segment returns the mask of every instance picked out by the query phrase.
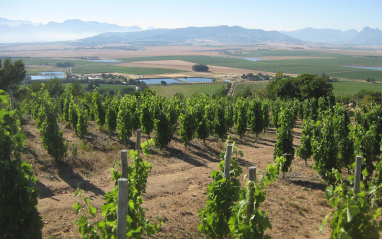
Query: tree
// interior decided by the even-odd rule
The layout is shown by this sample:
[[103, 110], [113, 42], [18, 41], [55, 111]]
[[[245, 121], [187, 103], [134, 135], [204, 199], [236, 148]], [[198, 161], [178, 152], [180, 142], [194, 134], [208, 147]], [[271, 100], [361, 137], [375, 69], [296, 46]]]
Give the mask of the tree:
[[115, 98], [109, 101], [107, 105], [108, 105], [106, 112], [105, 119], [105, 124], [106, 128], [109, 133], [109, 137], [116, 130], [117, 126], [117, 121], [119, 102], [119, 100], [116, 96]]
[[286, 160], [282, 166], [283, 176], [285, 172], [287, 172], [293, 160], [295, 151], [293, 147], [293, 139], [292, 130], [294, 123], [294, 116], [292, 110], [288, 108], [282, 109], [278, 121], [279, 126], [277, 129], [277, 141], [275, 145], [274, 158], [280, 157], [284, 156]]
[[97, 89], [95, 89], [92, 94], [92, 98], [93, 110], [95, 117], [97, 126], [100, 127], [102, 127], [105, 123], [105, 117], [106, 113], [104, 108], [102, 104], [102, 101], [101, 96]]
[[75, 130], [77, 134], [77, 126], [78, 120], [77, 107], [74, 101], [74, 99], [75, 98], [71, 97], [71, 100], [69, 104], [69, 111], [68, 109], [69, 117], [69, 121], [71, 128]]
[[248, 102], [244, 99], [238, 99], [236, 103], [236, 107], [235, 120], [235, 132], [242, 138], [245, 133], [247, 130], [247, 121], [248, 123], [247, 116]]
[[314, 130], [313, 122], [310, 122], [312, 121], [308, 119], [303, 122], [302, 136], [300, 140], [301, 143], [297, 150], [297, 155], [302, 159], [305, 161], [305, 166], [307, 166], [307, 159], [311, 157], [313, 153], [312, 150], [312, 141]]
[[263, 128], [265, 134], [265, 129], [268, 128], [270, 122], [269, 111], [269, 105], [267, 101], [263, 101], [262, 104], [262, 108], [261, 110], [263, 114]]
[[179, 119], [179, 125], [180, 129], [179, 132], [180, 137], [184, 142], [185, 147], [187, 147], [188, 142], [189, 142], [194, 138], [196, 129], [198, 125], [197, 124], [194, 110], [189, 106], [184, 114], [182, 113], [180, 114]]
[[300, 92], [300, 99], [315, 98], [325, 97], [333, 95], [332, 94], [333, 86], [330, 82], [329, 84], [326, 79], [313, 74], [300, 74], [296, 79], [299, 86]]
[[334, 174], [333, 169], [341, 170], [342, 163], [338, 159], [338, 148], [336, 144], [335, 131], [336, 126], [333, 120], [333, 117], [329, 115], [329, 116], [323, 119], [322, 122], [318, 121], [315, 126], [318, 130], [318, 133], [315, 133], [313, 137], [312, 146], [313, 158], [315, 162], [313, 168], [317, 170], [321, 177], [331, 185], [334, 185], [336, 181], [335, 172]]
[[[32, 175], [33, 170], [31, 165], [21, 159], [21, 153], [23, 149], [25, 136], [20, 131], [20, 126], [18, 122], [15, 111], [9, 111], [5, 109], [0, 109], [0, 176], [0, 238], [41, 238], [41, 231], [43, 224], [37, 208], [39, 191], [36, 185], [37, 178]], [[4, 92], [0, 90], [0, 96], [3, 96]]]
[[344, 106], [336, 105], [334, 108], [334, 113], [333, 118], [335, 126], [335, 135], [336, 143], [338, 147], [338, 159], [342, 162], [343, 166], [349, 169], [352, 164], [354, 160], [354, 141], [353, 136], [351, 133], [351, 129], [352, 125], [349, 116], [348, 112]]
[[77, 109], [78, 121], [76, 131], [78, 136], [82, 139], [87, 135], [88, 131], [88, 111], [86, 110], [81, 109], [78, 105], [76, 108]]
[[207, 65], [197, 64], [192, 66], [192, 70], [198, 72], [207, 72], [209, 71], [209, 67]]
[[61, 95], [64, 91], [64, 84], [63, 86], [62, 81], [56, 78], [49, 80], [44, 84], [46, 89], [49, 91], [51, 97], [54, 98], [60, 97]]
[[3, 89], [4, 91], [8, 91], [11, 89], [15, 91], [18, 90], [19, 87], [21, 83], [24, 79], [26, 74], [25, 66], [23, 62], [20, 60], [18, 60], [13, 63], [12, 64], [11, 59], [7, 58], [7, 60], [6, 58], [2, 64], [2, 62], [1, 58], [0, 61], [0, 89]]
[[158, 119], [154, 119], [154, 124], [155, 132], [156, 132], [154, 140], [156, 145], [159, 145], [161, 150], [169, 144], [173, 137], [173, 127], [170, 122], [170, 118], [168, 114], [167, 113], [162, 111], [159, 115]]
[[226, 110], [224, 101], [220, 101], [220, 100], [216, 103], [215, 110], [214, 128], [213, 130], [215, 135], [219, 137], [222, 141], [224, 139], [227, 132], [228, 131], [227, 120], [225, 116], [226, 114]]
[[287, 99], [296, 98], [300, 100], [300, 101], [311, 98], [317, 98], [330, 96], [334, 95], [332, 93], [333, 87], [331, 83], [328, 83], [326, 79], [317, 75], [313, 74], [302, 74], [295, 78], [290, 77], [284, 78], [282, 74], [278, 74], [275, 79], [270, 82], [266, 88], [268, 98], [274, 99], [278, 98]]
[[133, 129], [132, 116], [132, 107], [133, 103], [131, 102], [132, 98], [124, 96], [120, 101], [119, 109], [117, 118], [118, 118], [117, 128], [119, 139], [126, 143], [127, 143], [127, 140], [131, 137]]
[[41, 137], [41, 141], [44, 147], [50, 155], [54, 157], [55, 161], [59, 161], [64, 158], [67, 150], [65, 139], [63, 137], [63, 132], [61, 131], [57, 122], [57, 115], [55, 109], [53, 105], [50, 101], [50, 97], [48, 92], [46, 89], [43, 96], [43, 101], [40, 107], [39, 111], [39, 121], [37, 121], [38, 124], [41, 123], [39, 130]]
[[252, 133], [256, 133], [256, 137], [258, 137], [258, 135], [263, 129], [263, 120], [262, 103], [260, 99], [257, 98], [250, 102], [248, 112], [248, 122], [250, 129]]
[[151, 100], [153, 100], [153, 97], [145, 97], [141, 100], [143, 101], [140, 106], [140, 112], [139, 116], [141, 128], [144, 133], [147, 134], [149, 139], [151, 138], [150, 135], [154, 128], [154, 116], [152, 108]]

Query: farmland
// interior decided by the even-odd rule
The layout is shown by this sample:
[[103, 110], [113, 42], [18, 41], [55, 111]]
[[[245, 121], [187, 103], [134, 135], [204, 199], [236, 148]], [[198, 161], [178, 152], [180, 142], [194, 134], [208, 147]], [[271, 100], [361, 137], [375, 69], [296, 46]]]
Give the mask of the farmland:
[[212, 95], [217, 92], [217, 91], [223, 87], [225, 87], [225, 85], [219, 84], [210, 84], [188, 85], [177, 85], [173, 84], [175, 85], [161, 86], [149, 86], [149, 88], [153, 90], [157, 95], [164, 96], [168, 98], [170, 98], [176, 94], [176, 93], [180, 93], [184, 95], [186, 97], [190, 97], [195, 94], [205, 94]]
[[[22, 154], [22, 158], [33, 165], [35, 174], [39, 180], [37, 184], [41, 191], [38, 208], [43, 218], [43, 237], [79, 237], [76, 219], [80, 218], [72, 210], [73, 205], [81, 199], [72, 195], [78, 186], [83, 189], [97, 216], [95, 220], [101, 220], [104, 200], [103, 195], [115, 186], [109, 169], [113, 164], [119, 171], [120, 150], [134, 148], [137, 134], [130, 122], [122, 120], [128, 112], [128, 118], [139, 118], [140, 125], [146, 130], [145, 114], [150, 114], [147, 119], [158, 118], [162, 121], [154, 120], [155, 130], [149, 134], [154, 137], [156, 145], [148, 149], [149, 155], [142, 158], [153, 165], [148, 175], [146, 191], [142, 194], [145, 201], [142, 205], [145, 211], [146, 217], [152, 220], [159, 216], [164, 222], [162, 229], [156, 237], [163, 238], [199, 238], [204, 236], [197, 226], [201, 223], [200, 208], [206, 208], [207, 189], [213, 177], [212, 170], [217, 170], [220, 159], [219, 154], [225, 151], [225, 140], [228, 136], [243, 154], [239, 153], [233, 155], [245, 172], [237, 178], [241, 185], [245, 185], [245, 175], [249, 166], [256, 166], [258, 175], [268, 174], [269, 165], [274, 164], [274, 155], [280, 142], [283, 125], [277, 127], [265, 120], [265, 115], [272, 118], [272, 122], [284, 122], [292, 136], [290, 143], [294, 149], [300, 148], [306, 126], [300, 118], [295, 123], [297, 109], [303, 109], [305, 113], [298, 113], [299, 117], [317, 117], [316, 111], [311, 111], [307, 104], [312, 101], [301, 102], [302, 108], [293, 102], [253, 100], [247, 99], [214, 98], [205, 96], [200, 96], [181, 102], [178, 98], [166, 99], [157, 96], [143, 95], [138, 97], [126, 95], [122, 98], [101, 98], [97, 91], [87, 95], [74, 97], [65, 91], [62, 96], [52, 101], [47, 92], [40, 92], [24, 102], [18, 104], [22, 110], [22, 132], [26, 135], [25, 148]], [[326, 214], [333, 210], [325, 198], [325, 188], [327, 184], [324, 171], [317, 171], [311, 167], [318, 159], [307, 158], [308, 166], [296, 155], [290, 163], [293, 170], [286, 169], [284, 178], [280, 176], [265, 188], [266, 198], [260, 209], [267, 211], [273, 229], [266, 230], [264, 234], [277, 238], [309, 237], [314, 238], [329, 238], [330, 229], [326, 225], [322, 234], [318, 234], [317, 230]], [[68, 149], [59, 159], [53, 158], [46, 143], [43, 127], [49, 123], [44, 115], [50, 112], [57, 112], [56, 120], [61, 119], [57, 125]], [[261, 104], [260, 110], [267, 105], [266, 114], [259, 114], [261, 122], [268, 122], [260, 128], [258, 133], [252, 133], [256, 114], [251, 114], [256, 102]], [[85, 137], [80, 135], [80, 120], [74, 128], [73, 117], [75, 111], [79, 119], [85, 115]], [[87, 112], [80, 109], [85, 106], [84, 98], [91, 98], [94, 120], [90, 119]], [[196, 121], [187, 122], [185, 115], [195, 116], [203, 112], [199, 126], [191, 127]], [[118, 112], [118, 127], [111, 129], [110, 110]], [[214, 131], [203, 138], [196, 130], [203, 125], [202, 121], [208, 122], [207, 132]], [[103, 117], [110, 119], [102, 125], [99, 112], [106, 110], [110, 113]], [[168, 129], [158, 128], [158, 122], [167, 122], [172, 125]], [[158, 137], [171, 133], [170, 142]], [[194, 132], [190, 139], [185, 133], [186, 129]], [[335, 107], [340, 112], [348, 114], [344, 107]], [[289, 120], [276, 120], [280, 117], [285, 117], [289, 111]], [[329, 142], [315, 138], [316, 143], [324, 144]], [[129, 165], [133, 165], [136, 158], [129, 158]], [[327, 132], [322, 136], [335, 140]], [[374, 107], [369, 114], [374, 114], [379, 107]], [[172, 120], [178, 112], [179, 116], [176, 122]], [[148, 134], [143, 134], [143, 141], [149, 138]], [[62, 99], [63, 107], [61, 111], [59, 106]], [[353, 137], [364, 137], [356, 133]], [[121, 130], [125, 130], [126, 134], [121, 134]], [[342, 170], [345, 177], [347, 170]], [[270, 116], [268, 109], [273, 110]], [[328, 163], [337, 162], [331, 159]], [[277, 115], [278, 109], [283, 111]], [[323, 123], [321, 127], [329, 127]]]
[[[225, 139], [229, 136], [243, 154], [236, 154], [237, 161], [244, 171], [239, 178], [241, 185], [245, 185], [248, 166], [256, 166], [258, 174], [264, 175], [268, 166], [274, 163], [274, 153], [281, 134], [272, 122], [257, 135], [251, 131], [253, 126], [238, 127], [241, 118], [250, 117], [245, 107], [254, 106], [251, 100], [236, 101], [230, 98], [203, 98], [187, 99], [183, 102], [170, 97], [179, 92], [188, 97], [198, 93], [212, 95], [226, 84], [186, 84], [182, 85], [148, 86], [159, 95], [168, 99], [148, 95], [136, 98], [132, 96], [116, 99], [111, 96], [105, 98], [95, 93], [74, 98], [66, 93], [54, 101], [42, 91], [30, 98], [34, 99], [20, 104], [24, 112], [21, 117], [22, 131], [26, 136], [25, 147], [21, 157], [32, 165], [38, 181], [37, 185], [41, 191], [38, 207], [43, 219], [43, 237], [80, 237], [75, 220], [79, 219], [71, 207], [80, 199], [72, 195], [79, 184], [97, 212], [96, 220], [102, 220], [102, 206], [105, 202], [104, 194], [114, 188], [110, 167], [120, 162], [120, 150], [134, 148], [137, 132], [131, 128], [133, 124], [120, 125], [117, 129], [110, 129], [111, 126], [100, 125], [102, 114], [95, 109], [108, 111], [108, 123], [111, 119], [111, 110], [116, 110], [119, 124], [130, 122], [143, 125], [144, 114], [154, 114], [147, 119], [155, 119], [156, 128], [151, 130], [150, 137], [171, 132], [171, 141], [163, 148], [164, 140], [156, 140], [156, 146], [149, 148], [150, 155], [142, 157], [153, 165], [148, 175], [147, 187], [142, 196], [145, 201], [142, 205], [147, 218], [152, 221], [159, 216], [164, 222], [162, 229], [155, 237], [160, 238], [200, 238], [204, 236], [197, 226], [201, 223], [200, 209], [206, 207], [208, 185], [212, 182], [211, 171], [217, 169], [220, 159], [219, 154], [225, 150]], [[185, 53], [174, 55], [140, 56], [123, 57], [115, 55], [114, 59], [121, 60], [116, 63], [98, 63], [83, 61], [76, 58], [50, 59], [29, 59], [28, 70], [53, 70], [56, 63], [70, 61], [74, 63], [73, 73], [77, 74], [75, 67], [90, 75], [108, 72], [120, 73], [129, 79], [137, 79], [141, 72], [146, 77], [210, 77], [218, 80], [229, 78], [235, 87], [233, 96], [247, 88], [263, 91], [268, 81], [246, 82], [239, 78], [243, 73], [273, 73], [283, 66], [286, 74], [296, 75], [303, 68], [318, 72], [326, 66], [332, 73], [340, 69], [370, 77], [368, 70], [345, 68], [339, 64], [353, 64], [360, 57], [363, 66], [380, 66], [380, 60], [373, 61], [367, 57], [334, 53], [307, 51], [270, 51], [248, 50], [236, 55], [247, 57], [256, 56], [261, 53], [263, 60], [254, 62], [235, 58], [236, 54], [194, 55]], [[325, 216], [333, 210], [325, 198], [326, 182], [319, 172], [312, 168], [317, 159], [307, 158], [308, 168], [297, 154], [291, 163], [292, 170], [285, 172], [285, 178], [280, 177], [265, 188], [266, 198], [260, 209], [269, 212], [268, 216], [273, 227], [264, 233], [274, 238], [329, 238], [331, 230], [327, 224], [322, 234], [317, 232]], [[67, 150], [60, 160], [55, 160], [42, 142], [52, 142], [43, 139], [42, 116], [50, 110], [40, 110], [40, 106], [63, 111], [56, 116]], [[365, 79], [339, 80], [333, 84], [335, 95], [345, 95], [350, 92], [356, 92], [361, 88], [379, 90], [378, 72], [373, 71], [377, 83], [366, 83]], [[212, 123], [230, 118], [228, 110], [244, 108], [241, 117], [235, 116], [235, 124], [223, 129], [223, 137], [218, 138], [220, 124]], [[292, 148], [297, 149], [301, 144], [304, 125], [303, 120], [298, 119], [290, 131], [293, 137]], [[190, 66], [195, 63], [207, 64], [211, 71], [204, 73], [190, 72]], [[187, 136], [186, 130], [195, 130], [201, 126], [212, 127], [204, 131], [209, 134], [204, 143], [200, 132]], [[204, 113], [203, 120], [209, 120], [207, 124], [196, 123], [185, 116], [197, 115], [201, 108]], [[100, 84], [100, 89], [116, 90], [132, 86]], [[161, 133], [157, 123], [169, 121], [174, 125]], [[272, 112], [277, 112], [277, 104], [269, 101]], [[80, 136], [81, 128], [86, 126], [88, 131]], [[181, 115], [176, 122], [172, 119], [177, 113]], [[149, 134], [143, 134], [143, 140], [148, 140]], [[277, 66], [272, 71], [269, 63]], [[129, 166], [135, 161], [129, 157]], [[162, 68], [158, 68], [159, 62], [164, 63]], [[79, 120], [74, 121], [76, 112]], [[287, 110], [292, 107], [279, 107]], [[168, 68], [173, 63], [178, 65]], [[283, 113], [270, 115], [287, 115]], [[346, 169], [342, 173], [347, 176]]]
[[169, 69], [154, 68], [136, 67], [126, 67], [110, 65], [105, 64], [101, 63], [97, 63], [93, 64], [90, 64], [73, 67], [73, 73], [76, 74], [87, 74], [112, 73], [128, 74], [137, 75], [155, 75], [173, 73], [178, 73], [182, 71], [180, 71]]
[[366, 83], [364, 80], [363, 82], [346, 80], [339, 80], [341, 81], [331, 83], [333, 84], [333, 92], [335, 96], [342, 96], [350, 94], [354, 94], [358, 92], [362, 89], [373, 91], [382, 92], [382, 84], [380, 83]]
[[241, 92], [245, 89], [248, 88], [251, 90], [257, 91], [258, 90], [265, 90], [266, 86], [268, 82], [248, 82], [244, 83], [236, 83], [233, 90], [232, 95], [235, 96]]
[[[119, 60], [126, 62], [153, 61], [176, 60], [188, 61], [194, 63], [227, 67], [266, 72], [274, 72], [281, 71], [287, 74], [300, 74], [305, 73], [320, 74], [325, 73], [331, 76], [352, 79], [360, 79], [373, 78], [376, 80], [382, 80], [382, 71], [353, 69], [344, 66], [382, 66], [382, 58], [373, 58], [362, 56], [351, 56], [342, 54], [299, 51], [258, 51], [245, 54], [236, 55], [236, 57], [264, 57], [264, 60], [254, 61], [231, 57], [220, 57], [198, 56], [167, 56], [145, 57], [121, 59]], [[277, 59], [285, 57], [293, 59]], [[303, 59], [295, 59], [301, 57]], [[274, 57], [269, 59], [269, 56]]]

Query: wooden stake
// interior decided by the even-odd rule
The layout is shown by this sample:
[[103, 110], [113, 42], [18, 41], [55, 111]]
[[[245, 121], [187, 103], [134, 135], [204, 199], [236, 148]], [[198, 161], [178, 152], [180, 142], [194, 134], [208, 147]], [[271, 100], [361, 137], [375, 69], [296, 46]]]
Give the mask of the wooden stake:
[[121, 153], [121, 158], [122, 174], [122, 178], [128, 178], [128, 174], [127, 171], [128, 167], [127, 156], [127, 150], [122, 150], [120, 151]]
[[128, 202], [128, 180], [125, 178], [121, 178], [119, 179], [118, 180], [118, 198], [117, 219], [117, 239], [126, 239], [127, 231], [127, 220], [128, 206], [127, 208]]
[[252, 214], [253, 214], [254, 208], [254, 192], [255, 188], [254, 187], [256, 180], [256, 170], [257, 170], [255, 166], [252, 166], [248, 168], [248, 174], [249, 180], [248, 184], [249, 196], [247, 208], [247, 215], [246, 220], [247, 218], [247, 224], [248, 224]]
[[355, 174], [354, 191], [354, 197], [357, 198], [357, 195], [360, 191], [360, 185], [362, 169], [362, 158], [361, 156], [357, 156], [356, 159]]
[[10, 89], [10, 93], [11, 103], [11, 109], [14, 110], [14, 102], [13, 91], [14, 90]]
[[141, 140], [141, 135], [142, 131], [141, 129], [137, 129], [137, 139], [135, 151], [136, 149], [138, 152], [139, 155]]
[[256, 172], [257, 170], [255, 166], [252, 166], [248, 168], [248, 173], [250, 182], [251, 181], [256, 181]]
[[224, 172], [225, 178], [229, 178], [230, 176], [229, 174], [230, 170], [230, 166], [232, 155], [232, 150], [233, 146], [231, 145], [227, 145], [227, 148], [225, 156], [225, 163]]

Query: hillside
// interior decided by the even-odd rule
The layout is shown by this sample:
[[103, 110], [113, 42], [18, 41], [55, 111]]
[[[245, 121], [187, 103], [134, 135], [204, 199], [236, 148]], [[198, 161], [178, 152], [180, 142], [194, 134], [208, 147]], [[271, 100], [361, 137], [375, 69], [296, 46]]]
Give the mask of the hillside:
[[67, 20], [61, 23], [54, 22], [50, 22], [46, 24], [36, 24], [26, 21], [13, 21], [2, 18], [0, 18], [0, 43], [38, 42], [43, 42], [60, 41], [73, 40], [91, 36], [106, 32], [121, 32], [138, 31], [142, 30], [139, 26], [133, 26], [127, 27], [114, 24], [104, 23], [93, 21], [83, 21], [76, 19]]
[[182, 44], [202, 42], [205, 43], [238, 43], [245, 44], [268, 43], [282, 43], [301, 44], [304, 42], [276, 31], [266, 31], [258, 29], [248, 29], [237, 26], [216, 26], [214, 27], [193, 27], [173, 29], [158, 29], [135, 32], [117, 33], [116, 32], [100, 34], [96, 36], [83, 39], [78, 43], [95, 44], [129, 43], [153, 45], [163, 45]]
[[339, 44], [372, 45], [377, 45], [382, 44], [382, 32], [379, 28], [373, 29], [374, 28], [365, 27], [363, 30], [359, 32], [353, 29], [352, 30], [344, 31], [332, 29], [324, 29], [306, 28], [298, 30], [292, 31], [281, 31], [282, 33], [295, 38], [305, 41], [321, 43], [335, 43]]
[[[89, 197], [92, 205], [96, 207], [99, 219], [104, 201], [103, 195], [114, 187], [114, 183], [111, 179], [110, 167], [115, 162], [120, 160], [120, 150], [126, 149], [115, 136], [109, 137], [103, 130], [99, 130], [94, 121], [89, 123], [89, 137], [82, 142], [76, 135], [73, 130], [60, 123], [69, 147], [69, 152], [63, 163], [56, 165], [42, 146], [40, 135], [36, 129], [34, 119], [21, 127], [27, 138], [23, 155], [24, 159], [33, 164], [35, 173], [39, 180], [37, 184], [41, 191], [38, 208], [44, 223], [43, 238], [79, 238], [78, 228], [75, 224], [75, 220], [79, 219], [80, 215], [75, 215], [72, 205], [80, 199], [74, 196], [75, 189], [79, 186], [85, 190], [85, 196]], [[210, 175], [212, 171], [218, 169], [219, 155], [224, 147], [224, 143], [214, 137], [208, 137], [206, 146], [199, 140], [194, 139], [186, 149], [179, 136], [175, 136], [168, 148], [164, 151], [154, 148], [145, 159], [154, 165], [149, 175], [144, 205], [147, 217], [153, 219], [158, 216], [164, 219], [162, 230], [155, 238], [200, 238], [204, 236], [196, 229], [199, 223], [198, 210], [205, 207], [207, 187], [211, 181]], [[293, 171], [287, 173], [285, 178], [272, 183], [267, 189], [266, 199], [261, 210], [269, 211], [269, 215], [273, 229], [266, 231], [266, 235], [276, 238], [328, 238], [330, 230], [327, 225], [322, 235], [317, 232], [325, 215], [332, 209], [325, 199], [325, 185], [315, 170], [311, 168], [313, 160], [308, 161], [309, 167], [304, 167], [304, 161], [296, 157], [292, 164]], [[247, 134], [242, 140], [230, 130], [231, 139], [235, 140], [238, 147], [244, 154], [238, 161], [243, 170], [241, 180], [244, 185], [244, 176], [248, 171], [248, 166], [256, 166], [258, 175], [263, 174], [268, 164], [273, 163], [273, 153], [276, 140], [276, 129], [272, 126], [256, 138], [254, 134]], [[294, 144], [296, 148], [300, 143], [301, 129], [300, 120], [293, 132], [295, 137]], [[135, 136], [129, 141], [128, 149], [134, 148]], [[73, 155], [74, 144], [78, 146], [77, 155]], [[143, 140], [147, 140], [147, 136], [143, 135]]]

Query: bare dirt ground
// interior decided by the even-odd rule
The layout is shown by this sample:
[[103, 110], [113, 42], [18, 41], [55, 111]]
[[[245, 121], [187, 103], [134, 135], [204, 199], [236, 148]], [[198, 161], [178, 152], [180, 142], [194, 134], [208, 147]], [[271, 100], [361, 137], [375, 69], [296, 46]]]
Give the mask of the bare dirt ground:
[[[112, 189], [115, 183], [111, 181], [111, 174], [109, 170], [114, 162], [120, 160], [120, 150], [127, 148], [119, 142], [115, 136], [110, 139], [107, 134], [97, 128], [94, 122], [90, 122], [90, 133], [83, 144], [70, 128], [60, 125], [69, 146], [68, 154], [63, 163], [55, 164], [50, 157], [42, 147], [39, 134], [34, 121], [30, 120], [22, 127], [27, 138], [23, 158], [33, 164], [35, 173], [39, 180], [37, 184], [41, 191], [38, 207], [44, 223], [43, 238], [80, 238], [75, 221], [79, 216], [75, 215], [72, 206], [78, 200], [73, 193], [78, 185], [85, 190], [85, 195], [90, 197], [92, 203], [100, 214], [104, 194]], [[219, 155], [226, 143], [211, 137], [207, 141], [206, 147], [195, 138], [189, 148], [185, 148], [177, 135], [166, 150], [160, 151], [154, 148], [145, 159], [154, 165], [149, 175], [143, 206], [146, 210], [146, 218], [161, 217], [165, 222], [160, 233], [153, 238], [204, 238], [197, 228], [199, 223], [198, 210], [205, 206], [207, 186], [211, 181], [209, 176], [213, 170], [217, 168], [220, 160]], [[266, 188], [267, 194], [262, 209], [268, 212], [273, 228], [265, 233], [274, 238], [329, 238], [329, 230], [327, 226], [323, 234], [318, 234], [318, 229], [325, 215], [329, 213], [331, 209], [324, 196], [325, 185], [315, 171], [311, 168], [313, 161], [308, 161], [309, 167], [304, 167], [303, 161], [295, 157], [292, 166], [292, 171], [287, 173], [285, 179], [279, 178], [277, 182], [272, 183]], [[248, 132], [243, 139], [231, 132], [232, 139], [236, 141], [239, 150], [243, 151], [244, 157], [237, 160], [243, 168], [242, 186], [245, 182], [244, 177], [249, 166], [257, 166], [258, 174], [263, 174], [267, 165], [273, 162], [273, 154], [276, 135], [274, 128], [269, 128], [257, 138]], [[293, 145], [298, 146], [301, 133], [301, 121], [294, 130], [295, 141]], [[71, 149], [75, 143], [78, 147], [78, 155], [74, 157]], [[134, 147], [135, 136], [128, 145], [128, 150]]]

